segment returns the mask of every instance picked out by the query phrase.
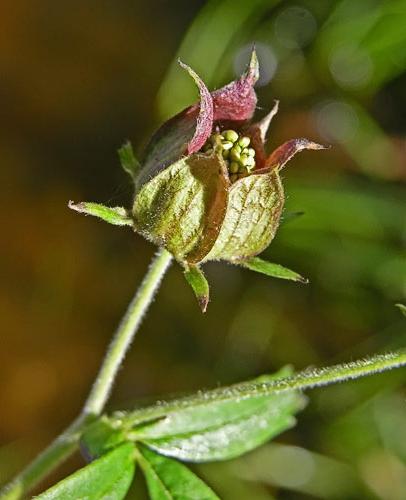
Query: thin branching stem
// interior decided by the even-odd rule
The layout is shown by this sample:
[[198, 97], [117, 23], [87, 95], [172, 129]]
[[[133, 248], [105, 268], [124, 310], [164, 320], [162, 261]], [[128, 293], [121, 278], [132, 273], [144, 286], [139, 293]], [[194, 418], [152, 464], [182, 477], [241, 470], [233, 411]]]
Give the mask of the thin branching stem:
[[[162, 249], [157, 255], [129, 307], [112, 340], [92, 389], [80, 415], [66, 430], [10, 483], [0, 493], [0, 500], [16, 500], [22, 497], [77, 449], [79, 440], [84, 428], [101, 414], [107, 401], [120, 366], [145, 313], [148, 308], [171, 261], [171, 255]], [[294, 390], [304, 390], [354, 379], [406, 365], [406, 350], [376, 355], [369, 358], [325, 368], [308, 370], [283, 379], [267, 381], [252, 381], [201, 393], [197, 395], [142, 409], [132, 413], [131, 421], [133, 425], [188, 407], [207, 404], [211, 400], [232, 400], [263, 396]]]
[[303, 391], [317, 387], [333, 384], [371, 375], [403, 366], [406, 366], [406, 350], [402, 350], [384, 354], [378, 354], [364, 359], [323, 368], [318, 368], [306, 370], [285, 378], [267, 381], [250, 381], [199, 393], [191, 396], [154, 405], [147, 408], [141, 408], [131, 413], [131, 417], [128, 423], [132, 426], [162, 417], [185, 408], [208, 404], [211, 400], [220, 401], [226, 401], [271, 395], [294, 390], [299, 390]]
[[228, 389], [236, 396], [245, 397], [251, 397], [255, 394], [262, 395], [272, 394], [294, 390], [305, 390], [352, 380], [382, 372], [406, 365], [406, 350], [398, 350], [400, 351], [391, 352], [384, 354], [379, 354], [355, 361], [321, 368], [308, 369], [286, 378], [262, 383], [244, 384], [238, 384]]
[[35, 487], [39, 482], [77, 450], [81, 432], [88, 422], [86, 415], [81, 415], [63, 432], [24, 469], [8, 484], [0, 491], [0, 500], [16, 500], [25, 497], [28, 491]]
[[7, 485], [0, 492], [0, 500], [16, 500], [23, 497], [27, 492], [36, 486], [39, 482], [73, 453], [77, 450], [80, 436], [85, 426], [101, 414], [111, 392], [116, 376], [131, 343], [151, 302], [172, 259], [171, 255], [165, 250], [159, 250], [135, 296], [129, 305], [126, 313], [113, 337], [91, 391], [79, 417], [41, 453], [19, 474]]
[[171, 254], [162, 248], [158, 253], [155, 259], [152, 263], [147, 273], [118, 328], [112, 340], [88, 398], [84, 406], [84, 413], [94, 415], [98, 415], [102, 412], [113, 386], [115, 379], [126, 353], [151, 302], [171, 261]]

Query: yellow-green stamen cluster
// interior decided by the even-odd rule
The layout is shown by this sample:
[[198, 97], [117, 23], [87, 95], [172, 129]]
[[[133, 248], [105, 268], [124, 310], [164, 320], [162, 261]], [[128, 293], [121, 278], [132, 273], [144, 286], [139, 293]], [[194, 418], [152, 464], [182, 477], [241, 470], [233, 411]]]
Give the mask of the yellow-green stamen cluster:
[[210, 137], [203, 148], [203, 152], [209, 152], [213, 150], [213, 148], [220, 148], [222, 155], [227, 165], [230, 176], [230, 181], [234, 182], [240, 178], [246, 176], [254, 170], [255, 166], [255, 150], [251, 147], [249, 147], [251, 141], [249, 137], [240, 135], [234, 130], [226, 130], [219, 133], [213, 133]]

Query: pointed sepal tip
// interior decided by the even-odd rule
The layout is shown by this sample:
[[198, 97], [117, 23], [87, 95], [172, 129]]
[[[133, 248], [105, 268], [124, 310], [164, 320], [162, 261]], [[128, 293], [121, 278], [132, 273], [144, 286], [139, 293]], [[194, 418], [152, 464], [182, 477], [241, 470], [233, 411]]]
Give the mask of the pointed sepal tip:
[[68, 207], [74, 211], [99, 218], [110, 224], [120, 226], [134, 226], [134, 222], [127, 210], [122, 207], [108, 207], [99, 203], [89, 202], [82, 202], [76, 203], [71, 200], [68, 203]]
[[212, 130], [214, 116], [213, 101], [210, 93], [203, 81], [195, 71], [179, 59], [178, 60], [179, 65], [192, 77], [198, 88], [200, 96], [200, 107], [198, 117], [197, 115], [196, 128], [193, 137], [187, 145], [187, 152], [189, 155], [198, 151], [202, 148], [210, 135]]
[[308, 279], [293, 271], [279, 264], [269, 262], [262, 259], [258, 257], [251, 257], [251, 258], [235, 262], [235, 264], [239, 265], [253, 271], [272, 277], [294, 281], [299, 282], [306, 284], [310, 281]]
[[250, 59], [246, 72], [246, 79], [247, 77], [253, 86], [258, 80], [259, 78], [259, 63], [256, 51], [255, 45], [253, 45]]
[[128, 140], [118, 149], [118, 153], [121, 165], [125, 172], [126, 172], [131, 176], [134, 181], [140, 168], [140, 164], [135, 155], [131, 142]]
[[198, 267], [193, 265], [189, 265], [185, 268], [184, 275], [186, 280], [192, 288], [194, 292], [200, 308], [204, 314], [206, 312], [209, 300], [209, 285], [205, 277], [203, 271]]

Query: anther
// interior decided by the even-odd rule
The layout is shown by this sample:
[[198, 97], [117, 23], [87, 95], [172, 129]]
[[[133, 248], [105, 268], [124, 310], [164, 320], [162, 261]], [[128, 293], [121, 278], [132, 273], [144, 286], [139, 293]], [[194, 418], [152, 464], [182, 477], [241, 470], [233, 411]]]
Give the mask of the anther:
[[227, 166], [230, 176], [231, 183], [250, 174], [255, 169], [255, 149], [249, 146], [251, 142], [250, 138], [246, 136], [240, 136], [235, 130], [225, 130], [220, 133], [218, 132], [212, 134], [202, 149], [204, 153], [212, 153], [214, 149], [218, 150], [221, 154]]

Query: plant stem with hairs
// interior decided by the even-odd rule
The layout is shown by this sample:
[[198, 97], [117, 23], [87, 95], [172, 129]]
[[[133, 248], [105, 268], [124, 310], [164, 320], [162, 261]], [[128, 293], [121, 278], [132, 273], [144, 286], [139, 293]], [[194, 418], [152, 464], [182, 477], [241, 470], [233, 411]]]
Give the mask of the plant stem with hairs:
[[129, 306], [111, 342], [90, 393], [79, 417], [63, 432], [19, 474], [0, 492], [0, 499], [9, 500], [20, 498], [28, 491], [35, 487], [40, 481], [73, 453], [78, 447], [78, 442], [81, 434], [86, 425], [93, 421], [103, 410], [110, 394], [117, 374], [132, 341], [139, 328], [143, 317], [151, 303], [164, 275], [170, 264], [172, 257], [166, 250], [160, 250], [153, 261], [144, 279]]
[[188, 65], [180, 63], [197, 85], [201, 100], [167, 121], [152, 138], [145, 150], [142, 167], [136, 160], [130, 144], [123, 145], [119, 153], [122, 166], [134, 178], [135, 192], [132, 208], [109, 207], [93, 202], [69, 203], [70, 208], [118, 226], [128, 226], [158, 246], [166, 246], [158, 252], [116, 332], [108, 349], [94, 384], [78, 418], [0, 493], [0, 499], [11, 500], [21, 498], [81, 445], [87, 457], [94, 460], [45, 492], [41, 499], [84, 498], [124, 498], [134, 476], [136, 462], [141, 465], [152, 498], [188, 498], [191, 490], [196, 498], [218, 499], [217, 495], [182, 464], [182, 460], [195, 462], [234, 458], [253, 449], [294, 424], [294, 414], [302, 408], [300, 391], [360, 377], [406, 365], [406, 351], [379, 355], [355, 362], [307, 371], [289, 376], [273, 374], [252, 381], [210, 391], [201, 391], [194, 396], [110, 416], [102, 414], [127, 351], [173, 257], [180, 265], [204, 313], [209, 301], [209, 284], [201, 267], [208, 261], [224, 261], [276, 278], [307, 282], [299, 273], [258, 257], [270, 244], [279, 226], [285, 198], [280, 171], [299, 151], [327, 149], [323, 146], [305, 138], [288, 140], [268, 155], [265, 146], [268, 127], [278, 108], [278, 103], [261, 121], [251, 121], [258, 104], [254, 86], [259, 76], [258, 60], [254, 49], [247, 69], [240, 78], [211, 93], [202, 80]]

